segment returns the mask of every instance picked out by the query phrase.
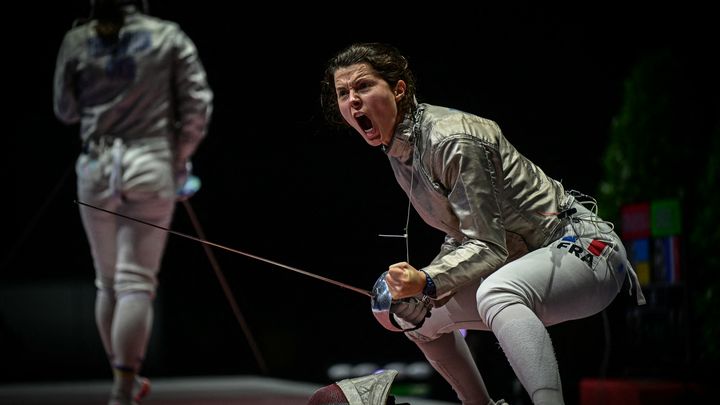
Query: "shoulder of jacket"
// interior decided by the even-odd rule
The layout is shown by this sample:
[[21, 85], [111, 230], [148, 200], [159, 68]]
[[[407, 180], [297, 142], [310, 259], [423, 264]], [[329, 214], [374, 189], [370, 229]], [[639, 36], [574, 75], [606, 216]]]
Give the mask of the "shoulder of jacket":
[[422, 127], [426, 130], [430, 131], [433, 139], [438, 142], [451, 137], [461, 137], [495, 136], [501, 133], [499, 125], [493, 120], [460, 110], [446, 107], [435, 106], [426, 104], [421, 123]]
[[141, 13], [136, 13], [131, 15], [131, 19], [132, 18], [140, 24], [157, 28], [175, 30], [180, 30], [180, 27], [178, 23], [174, 21], [161, 18], [152, 15]]
[[424, 110], [423, 119], [435, 121], [446, 120], [457, 120], [476, 121], [484, 125], [498, 127], [498, 124], [492, 120], [478, 115], [454, 108], [427, 104], [423, 104]]

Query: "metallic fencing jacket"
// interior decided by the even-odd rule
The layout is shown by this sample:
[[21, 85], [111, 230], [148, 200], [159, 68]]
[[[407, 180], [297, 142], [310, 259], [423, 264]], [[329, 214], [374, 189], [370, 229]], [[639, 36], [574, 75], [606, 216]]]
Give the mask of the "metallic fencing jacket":
[[142, 14], [130, 5], [117, 43], [106, 43], [96, 33], [97, 20], [77, 26], [66, 33], [57, 57], [54, 81], [54, 111], [59, 120], [68, 124], [80, 123], [80, 135], [84, 145], [105, 136], [115, 137], [130, 143], [141, 138], [167, 138], [175, 150], [175, 166], [181, 165], [189, 158], [205, 135], [212, 109], [213, 94], [207, 83], [205, 72], [193, 43], [177, 24]]
[[486, 277], [507, 262], [551, 242], [562, 230], [561, 221], [556, 214], [562, 211], [570, 200], [561, 184], [548, 176], [537, 166], [517, 151], [503, 135], [497, 124], [490, 120], [456, 110], [421, 103], [414, 115], [409, 115], [398, 126], [391, 142], [386, 151], [397, 180], [409, 197], [413, 206], [425, 222], [446, 234], [441, 251], [430, 264], [422, 269], [433, 279], [436, 287], [436, 298], [440, 301], [467, 283]]

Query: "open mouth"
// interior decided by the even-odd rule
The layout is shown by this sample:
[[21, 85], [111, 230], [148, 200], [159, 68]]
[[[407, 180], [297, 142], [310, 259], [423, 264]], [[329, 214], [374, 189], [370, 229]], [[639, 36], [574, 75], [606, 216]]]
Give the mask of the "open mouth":
[[368, 132], [372, 130], [373, 129], [373, 125], [371, 121], [368, 117], [364, 115], [360, 115], [360, 116], [355, 117], [358, 123], [363, 130], [364, 132]]

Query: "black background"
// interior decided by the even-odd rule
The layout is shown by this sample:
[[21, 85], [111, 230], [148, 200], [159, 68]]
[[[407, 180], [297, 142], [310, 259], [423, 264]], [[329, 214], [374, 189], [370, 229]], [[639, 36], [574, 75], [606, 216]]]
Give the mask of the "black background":
[[[706, 37], [679, 27], [684, 13], [649, 6], [602, 2], [584, 6], [517, 2], [460, 4], [363, 3], [338, 5], [150, 1], [150, 14], [178, 22], [196, 44], [215, 95], [215, 109], [208, 135], [192, 162], [204, 186], [190, 201], [209, 240], [368, 290], [387, 265], [405, 259], [404, 241], [377, 237], [381, 233], [403, 233], [408, 200], [395, 183], [384, 153], [366, 145], [359, 135], [325, 126], [319, 110], [319, 83], [325, 62], [337, 49], [356, 41], [392, 42], [406, 54], [416, 75], [419, 101], [462, 109], [495, 120], [519, 150], [568, 187], [594, 194], [602, 175], [601, 158], [612, 121], [622, 103], [623, 83], [634, 63], [647, 54], [678, 45], [694, 51]], [[73, 162], [79, 150], [77, 127], [65, 127], [52, 113], [52, 78], [56, 54], [63, 35], [74, 19], [88, 15], [87, 1], [13, 4], [9, 9], [3, 42], [6, 91], [3, 171], [4, 239], [0, 283], [7, 291], [47, 285], [82, 285], [91, 290], [94, 273], [74, 200]], [[401, 335], [385, 331], [372, 317], [368, 298], [351, 291], [245, 257], [215, 249], [220, 266], [251, 329], [272, 376], [326, 383], [326, 368], [335, 363], [411, 361], [422, 359], [417, 349]], [[252, 374], [261, 373], [200, 244], [170, 235], [160, 277], [155, 328], [145, 371], [155, 375]], [[84, 330], [68, 337], [83, 341], [65, 342], [62, 336], [47, 330], [42, 350], [25, 343], [22, 333], [4, 320], [5, 338], [13, 347], [4, 349], [21, 372], [2, 376], [8, 380], [60, 379], [110, 376], [92, 322], [91, 295], [78, 302]], [[551, 328], [566, 386], [571, 392], [580, 377], [599, 374], [603, 355], [603, 320], [600, 315]], [[490, 333], [473, 333], [470, 338], [491, 391], [508, 390], [513, 375]], [[435, 255], [443, 236], [410, 214], [410, 261], [420, 268]], [[46, 302], [42, 294], [29, 294], [26, 301], [4, 309], [19, 317], [30, 308], [62, 311], [67, 302]], [[63, 361], [60, 351], [84, 357], [59, 368], [22, 365], [39, 357]], [[196, 234], [181, 204], [171, 228], [180, 232]], [[624, 293], [609, 311], [611, 323], [622, 325]], [[622, 359], [609, 368], [623, 373]]]

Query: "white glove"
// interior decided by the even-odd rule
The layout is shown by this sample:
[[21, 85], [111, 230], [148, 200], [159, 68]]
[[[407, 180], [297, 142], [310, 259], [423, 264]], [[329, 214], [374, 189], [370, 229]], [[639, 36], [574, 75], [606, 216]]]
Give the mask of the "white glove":
[[201, 184], [200, 179], [192, 174], [192, 164], [190, 161], [186, 161], [185, 167], [177, 171], [176, 176], [176, 194], [177, 200], [181, 201], [186, 200], [193, 196], [199, 189]]

